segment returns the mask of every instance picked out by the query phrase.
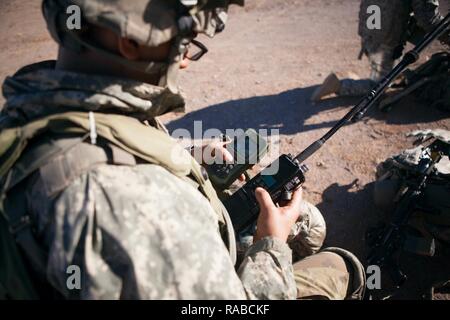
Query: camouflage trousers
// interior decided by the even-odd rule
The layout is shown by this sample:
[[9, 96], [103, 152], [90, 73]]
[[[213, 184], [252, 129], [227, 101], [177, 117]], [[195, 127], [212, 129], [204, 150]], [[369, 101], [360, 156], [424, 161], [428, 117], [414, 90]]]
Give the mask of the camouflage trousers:
[[[321, 250], [324, 241], [326, 236], [326, 223], [321, 213], [317, 207], [306, 201], [302, 201], [300, 219], [292, 228], [288, 243], [293, 253], [293, 262], [294, 274], [297, 290], [297, 299], [327, 299], [332, 300], [355, 299], [361, 299], [364, 290], [364, 272], [361, 264], [358, 259], [349, 252], [345, 250], [337, 248], [328, 248]], [[356, 275], [357, 281], [353, 281]]]
[[380, 45], [378, 49], [372, 52], [370, 50], [367, 54], [370, 65], [370, 75], [368, 79], [342, 79], [338, 95], [343, 96], [361, 96], [366, 94], [375, 86], [376, 82], [383, 78], [392, 70], [395, 61], [393, 58], [395, 48], [383, 45]]
[[350, 275], [343, 258], [336, 254], [331, 252], [323, 252], [307, 257], [294, 264], [294, 275], [297, 287], [297, 299], [319, 299], [342, 300], [346, 298], [350, 279]]

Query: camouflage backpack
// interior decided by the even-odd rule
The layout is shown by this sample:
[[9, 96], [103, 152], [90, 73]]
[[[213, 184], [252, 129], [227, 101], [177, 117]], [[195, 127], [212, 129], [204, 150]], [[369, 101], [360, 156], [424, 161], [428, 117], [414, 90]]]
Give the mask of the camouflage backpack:
[[[410, 225], [420, 233], [422, 238], [434, 239], [442, 244], [446, 247], [450, 247], [450, 162], [448, 155], [442, 158], [440, 162], [436, 165], [436, 174], [430, 178], [425, 188], [419, 204], [415, 207], [415, 213], [410, 221]], [[377, 168], [377, 179], [374, 189], [374, 201], [377, 206], [384, 209], [392, 208], [401, 195], [402, 186], [407, 185], [410, 174], [414, 170], [418, 163], [423, 147], [419, 146], [415, 148], [407, 150], [384, 161]], [[408, 135], [417, 137], [421, 140], [438, 139], [450, 145], [450, 132], [443, 130], [427, 130], [414, 132]]]
[[443, 51], [434, 54], [428, 61], [415, 69], [406, 69], [392, 87], [393, 91], [380, 102], [379, 109], [389, 111], [395, 103], [407, 96], [412, 95], [428, 106], [436, 108], [446, 112], [450, 112], [450, 52]]
[[418, 98], [423, 101], [430, 104], [430, 106], [435, 107], [444, 111], [450, 111], [450, 52], [444, 52], [435, 53], [425, 64], [413, 71], [407, 76], [412, 84], [421, 81], [425, 83], [423, 87], [415, 93]]

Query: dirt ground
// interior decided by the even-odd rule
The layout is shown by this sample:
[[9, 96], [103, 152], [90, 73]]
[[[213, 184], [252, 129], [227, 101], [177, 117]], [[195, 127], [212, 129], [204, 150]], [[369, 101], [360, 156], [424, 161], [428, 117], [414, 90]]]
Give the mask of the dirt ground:
[[[359, 0], [248, 0], [245, 8], [232, 8], [226, 30], [214, 39], [202, 38], [210, 52], [199, 62], [193, 64], [182, 74], [181, 85], [187, 97], [187, 114], [170, 115], [163, 118], [171, 130], [178, 128], [193, 129], [193, 120], [203, 120], [203, 129], [252, 128], [280, 129], [281, 152], [297, 153], [327, 131], [358, 100], [352, 99], [333, 98], [316, 105], [310, 103], [309, 98], [315, 88], [330, 71], [351, 72], [361, 77], [369, 75], [367, 59], [357, 60], [361, 41], [357, 35]], [[364, 261], [366, 252], [364, 237], [367, 226], [373, 224], [381, 213], [373, 206], [371, 195], [376, 165], [389, 156], [411, 146], [411, 141], [405, 137], [406, 133], [417, 129], [436, 128], [450, 129], [449, 115], [419, 103], [413, 99], [406, 99], [387, 114], [374, 109], [361, 121], [345, 127], [308, 162], [310, 169], [305, 186], [305, 197], [322, 211], [328, 226], [327, 245], [344, 247], [354, 252]], [[39, 9], [40, 1], [0, 0], [0, 80], [13, 73], [21, 66], [32, 62], [56, 58], [56, 47], [47, 34]], [[396, 298], [420, 298], [431, 282], [441, 277], [441, 271], [449, 270], [449, 265], [436, 259], [405, 257], [405, 261], [413, 262], [404, 268], [411, 276]], [[424, 56], [423, 60], [442, 47], [434, 45]], [[450, 0], [440, 1], [448, 9]]]

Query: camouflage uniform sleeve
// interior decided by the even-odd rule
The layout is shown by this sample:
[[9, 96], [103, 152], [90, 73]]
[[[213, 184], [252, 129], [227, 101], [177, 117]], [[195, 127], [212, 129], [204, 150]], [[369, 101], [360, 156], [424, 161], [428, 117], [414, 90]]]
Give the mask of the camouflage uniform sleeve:
[[266, 237], [253, 244], [247, 251], [243, 261], [238, 270], [238, 274], [243, 284], [245, 291], [249, 299], [296, 299], [296, 286], [293, 273], [292, 260], [292, 253], [287, 244], [275, 238], [270, 237]]

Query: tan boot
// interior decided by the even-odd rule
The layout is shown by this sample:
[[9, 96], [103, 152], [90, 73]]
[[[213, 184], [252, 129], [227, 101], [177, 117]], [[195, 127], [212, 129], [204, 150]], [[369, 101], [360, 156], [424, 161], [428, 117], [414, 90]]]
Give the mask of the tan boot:
[[314, 102], [318, 102], [324, 97], [331, 94], [337, 94], [340, 88], [340, 81], [335, 73], [331, 73], [324, 81], [322, 85], [317, 88], [314, 92], [311, 97], [311, 101]]

